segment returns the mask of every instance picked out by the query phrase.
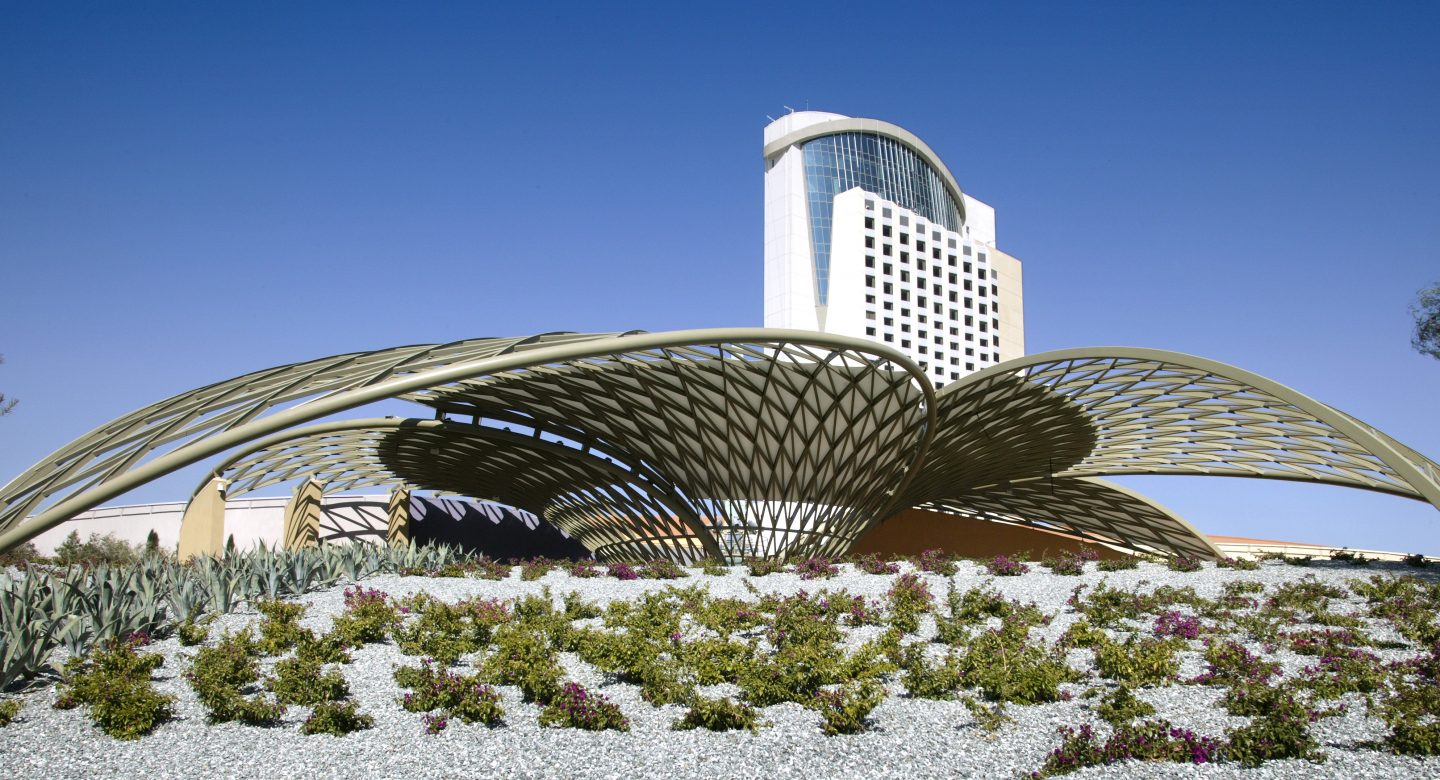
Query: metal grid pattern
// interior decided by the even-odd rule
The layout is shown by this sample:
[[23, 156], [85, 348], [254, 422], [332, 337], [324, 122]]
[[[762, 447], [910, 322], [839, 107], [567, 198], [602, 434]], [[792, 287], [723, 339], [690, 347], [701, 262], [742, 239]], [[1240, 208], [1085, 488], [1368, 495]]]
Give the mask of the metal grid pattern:
[[1118, 485], [1097, 479], [1080, 477], [1016, 483], [968, 493], [956, 498], [942, 499], [923, 507], [930, 510], [1030, 527], [1073, 535], [1094, 542], [1146, 552], [1167, 555], [1179, 554], [1206, 559], [1222, 556], [1218, 549], [1179, 516], [1139, 494]]
[[[604, 558], [766, 557], [841, 554], [883, 517], [910, 506], [1061, 531], [1138, 550], [1213, 557], [1216, 549], [1183, 520], [1131, 491], [1091, 477], [1109, 474], [1201, 474], [1303, 480], [1371, 489], [1440, 504], [1440, 466], [1352, 417], [1249, 372], [1187, 355], [1126, 348], [1067, 350], [1015, 360], [972, 375], [937, 394], [918, 367], [884, 345], [824, 334], [758, 328], [649, 334], [548, 334], [527, 339], [489, 339], [345, 355], [258, 372], [180, 395], [121, 418], [62, 449], [0, 490], [0, 548], [12, 545], [150, 479], [230, 451], [212, 473], [230, 480], [230, 497], [271, 485], [314, 478], [329, 492], [384, 485], [493, 499], [541, 515]], [[426, 406], [435, 420], [370, 419], [312, 422], [384, 398], [403, 398]]]

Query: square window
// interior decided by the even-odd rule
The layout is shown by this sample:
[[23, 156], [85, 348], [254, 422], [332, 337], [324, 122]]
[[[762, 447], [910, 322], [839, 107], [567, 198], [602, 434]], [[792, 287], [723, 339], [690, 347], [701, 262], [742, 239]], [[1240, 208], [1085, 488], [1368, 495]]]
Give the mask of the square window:
[[909, 226], [909, 219], [908, 215], [901, 215], [900, 220], [900, 225], [905, 226]]
[[947, 242], [947, 248], [951, 249], [955, 249], [957, 245], [957, 242], [955, 238], [949, 238]]
[[902, 323], [900, 327], [901, 332], [910, 332], [911, 328], [910, 324], [906, 323]]
[[867, 198], [864, 202], [864, 206], [866, 210], [873, 211], [874, 209], [874, 201]]
[[874, 229], [874, 221], [873, 217], [866, 216], [864, 223], [866, 229]]
[[886, 301], [882, 303], [885, 310], [893, 310], [893, 302], [889, 301]]
[[910, 301], [910, 293], [908, 289], [902, 289], [901, 292], [901, 297], [900, 295], [902, 301]]
[[967, 371], [974, 371], [974, 364], [972, 363], [966, 363], [966, 367], [965, 365]]
[[902, 348], [910, 348], [910, 341], [907, 339], [902, 339], [900, 343], [901, 343]]
[[977, 277], [982, 280], [986, 278], [986, 269], [980, 268], [977, 272]]
[[875, 278], [872, 274], [866, 277], [866, 286], [873, 288], [875, 285]]
[[963, 255], [968, 256], [972, 256], [972, 247], [968, 245], [963, 248]]
[[948, 255], [947, 262], [950, 267], [956, 267], [957, 263], [957, 258], [953, 255]]
[[868, 249], [873, 249], [875, 245], [874, 236], [866, 236], [864, 242], [865, 247]]
[[866, 256], [865, 263], [866, 268], [875, 268], [875, 258], [872, 256]]
[[883, 335], [883, 340], [886, 342], [893, 342], [893, 335], [888, 333]]
[[963, 271], [967, 274], [972, 272], [972, 263], [966, 262], [963, 267]]
[[886, 275], [893, 275], [893, 268], [892, 264], [888, 263], [884, 263], [882, 266], [882, 273]]
[[883, 320], [883, 324], [888, 327], [893, 326], [894, 322], [892, 317], [885, 317]]
[[901, 312], [901, 316], [907, 317], [910, 316], [911, 312], [909, 308], [903, 308], [902, 306]]
[[884, 237], [888, 237], [892, 236], [892, 227], [888, 225], [884, 225], [882, 228], [882, 234]]
[[871, 336], [872, 337], [876, 335], [876, 328], [872, 326], [873, 327], [866, 327], [865, 331], [867, 336]]
[[872, 294], [867, 294], [865, 297], [865, 302], [868, 304], [875, 304], [875, 296]]
[[889, 282], [884, 282], [882, 292], [887, 295], [893, 294], [893, 285]]
[[901, 232], [900, 237], [900, 243], [909, 245], [909, 234]]
[[882, 214], [883, 218], [888, 219], [892, 218], [892, 210], [888, 207], [882, 209]]
[[876, 320], [876, 314], [874, 310], [866, 311], [866, 320]]
[[882, 245], [882, 254], [886, 256], [892, 256], [892, 245], [887, 243], [887, 244]]

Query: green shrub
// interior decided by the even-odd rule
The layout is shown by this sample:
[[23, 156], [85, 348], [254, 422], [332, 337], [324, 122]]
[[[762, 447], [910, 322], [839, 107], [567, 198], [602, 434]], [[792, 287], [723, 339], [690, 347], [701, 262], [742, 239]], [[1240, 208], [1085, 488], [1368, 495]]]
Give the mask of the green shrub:
[[667, 559], [656, 558], [649, 561], [637, 569], [640, 576], [645, 579], [677, 579], [689, 577], [687, 573], [676, 563]]
[[1258, 561], [1246, 558], [1228, 557], [1223, 557], [1216, 560], [1217, 567], [1244, 571], [1251, 571], [1258, 570], [1259, 566]]
[[1204, 651], [1204, 656], [1209, 668], [1192, 682], [1207, 684], [1234, 684], [1243, 681], [1256, 681], [1262, 684], [1280, 672], [1280, 666], [1277, 662], [1266, 661], [1257, 655], [1250, 653], [1244, 646], [1232, 641], [1227, 641], [1211, 642]]
[[940, 549], [927, 549], [922, 552], [915, 563], [922, 571], [938, 574], [945, 577], [951, 577], [959, 570], [954, 556]]
[[1088, 597], [1082, 598], [1081, 594], [1087, 589], [1083, 584], [1073, 589], [1069, 604], [1085, 616], [1090, 623], [1099, 628], [1119, 628], [1122, 620], [1139, 620], [1151, 608], [1146, 600], [1136, 593], [1109, 587], [1106, 581], [1102, 580], [1091, 591]]
[[254, 687], [259, 678], [258, 647], [248, 628], [237, 634], [224, 634], [216, 647], [202, 648], [196, 655], [186, 676], [188, 682], [207, 711], [208, 720], [212, 723], [238, 721], [251, 725], [272, 725], [282, 718], [286, 709], [283, 703], [267, 701], [261, 695], [247, 695]]
[[138, 739], [173, 717], [173, 696], [161, 694], [150, 684], [151, 673], [162, 665], [164, 660], [159, 654], [140, 654], [136, 652], [137, 643], [130, 641], [108, 640], [86, 657], [71, 659], [66, 665], [55, 707], [64, 709], [87, 705], [92, 722], [108, 735], [123, 740]]
[[510, 623], [503, 626], [496, 632], [493, 652], [481, 662], [481, 676], [489, 682], [517, 686], [521, 689], [524, 701], [546, 703], [559, 692], [562, 674], [557, 659], [544, 635], [523, 624]]
[[358, 647], [368, 643], [385, 641], [391, 631], [399, 622], [399, 611], [384, 592], [373, 589], [365, 589], [355, 586], [344, 591], [345, 607], [344, 612], [334, 618], [333, 631], [349, 646]]
[[963, 681], [964, 676], [960, 669], [958, 658], [952, 653], [948, 653], [940, 663], [934, 664], [927, 659], [923, 644], [913, 644], [904, 649], [901, 666], [904, 673], [901, 681], [912, 698], [931, 699], [952, 699]]
[[1146, 717], [1156, 714], [1154, 706], [1135, 697], [1129, 687], [1121, 685], [1105, 695], [1095, 709], [1096, 713], [1113, 727], [1119, 729], [1132, 720]]
[[346, 678], [337, 670], [325, 671], [322, 665], [297, 658], [287, 658], [275, 663], [273, 675], [265, 681], [265, 688], [274, 693], [277, 701], [284, 704], [313, 705], [323, 702], [340, 700], [349, 696], [350, 691]]
[[201, 644], [208, 640], [209, 628], [214, 616], [201, 620], [187, 620], [176, 627], [176, 635], [183, 646], [193, 646]]
[[133, 564], [141, 558], [143, 551], [118, 538], [112, 533], [102, 536], [93, 532], [87, 541], [81, 542], [78, 532], [72, 531], [55, 549], [54, 560], [61, 565], [83, 564], [93, 566], [104, 564], [123, 566]]
[[1007, 724], [1014, 722], [1014, 718], [1009, 715], [1004, 701], [998, 701], [986, 703], [969, 696], [962, 696], [961, 701], [970, 713], [977, 726], [987, 733], [994, 733]]
[[1178, 671], [1179, 662], [1174, 653], [1186, 646], [1184, 640], [1175, 638], [1137, 637], [1131, 636], [1122, 643], [1106, 642], [1096, 648], [1096, 670], [1103, 676], [1128, 685], [1163, 685], [1172, 681]]
[[1081, 675], [1065, 663], [1063, 657], [1029, 642], [1027, 625], [1012, 618], [1005, 621], [999, 629], [983, 632], [970, 643], [959, 664], [966, 686], [980, 688], [987, 700], [1030, 704], [1058, 701], [1061, 697], [1060, 684], [1080, 679]]
[[722, 561], [712, 558], [704, 558], [699, 561], [698, 565], [704, 575], [711, 576], [726, 576], [728, 573], [728, 569]]
[[786, 567], [783, 561], [771, 559], [758, 559], [747, 562], [749, 576], [754, 577], [759, 577], [771, 574], [783, 572]]
[[692, 730], [701, 728], [712, 731], [747, 730], [753, 733], [758, 731], [760, 724], [759, 714], [754, 708], [728, 698], [714, 699], [696, 697], [691, 703], [688, 711], [671, 725], [673, 730]]
[[1040, 564], [1056, 575], [1077, 576], [1084, 574], [1084, 559], [1072, 553], [1067, 552], [1056, 558], [1044, 558]]
[[699, 685], [711, 685], [736, 682], [746, 667], [752, 663], [756, 650], [755, 645], [715, 638], [704, 638], [691, 642], [685, 642], [671, 650], [685, 671], [691, 675]]
[[297, 621], [306, 613], [307, 605], [275, 599], [261, 599], [254, 602], [254, 606], [264, 617], [260, 624], [260, 638], [257, 644], [264, 655], [279, 655], [298, 643], [302, 630]]
[[1103, 630], [1092, 626], [1087, 620], [1082, 618], [1071, 624], [1062, 635], [1057, 646], [1064, 648], [1096, 648], [1110, 641], [1108, 634]]
[[859, 733], [868, 727], [868, 714], [885, 698], [886, 690], [875, 681], [866, 681], [858, 684], [847, 686], [837, 689], [817, 692], [812, 705], [821, 713], [823, 733], [830, 736]]
[[1378, 706], [1372, 708], [1372, 712], [1389, 726], [1391, 730], [1384, 740], [1385, 746], [1395, 753], [1414, 756], [1431, 756], [1440, 755], [1440, 687], [1431, 679], [1414, 682], [1406, 681], [1397, 685], [1394, 694]]
[[535, 557], [521, 563], [521, 581], [534, 581], [542, 578], [558, 566], [559, 562], [542, 557]]
[[419, 614], [411, 623], [394, 628], [392, 636], [402, 652], [408, 655], [432, 657], [447, 665], [455, 664], [461, 656], [481, 650], [487, 646], [495, 628], [510, 619], [506, 605], [496, 600], [473, 599], [452, 605], [430, 598], [418, 607]]
[[901, 574], [895, 581], [887, 594], [891, 613], [891, 623], [903, 633], [912, 633], [918, 630], [920, 617], [931, 610], [934, 604], [934, 597], [924, 582], [916, 574]]
[[1156, 719], [1137, 723], [1128, 723], [1116, 729], [1104, 743], [1100, 742], [1088, 724], [1079, 728], [1061, 727], [1062, 744], [1048, 756], [1043, 766], [1031, 776], [1041, 778], [1064, 774], [1092, 766], [1108, 765], [1128, 760], [1155, 761], [1201, 764], [1215, 761], [1223, 754], [1224, 746], [1214, 738], [1198, 735], [1189, 730], [1175, 727], [1165, 720]]
[[541, 712], [539, 718], [540, 725], [573, 728], [593, 731], [610, 730], [628, 731], [630, 724], [618, 707], [602, 695], [590, 693], [584, 686], [568, 681], [557, 692]]
[[1310, 732], [1309, 725], [1313, 719], [1305, 710], [1304, 706], [1290, 696], [1276, 696], [1267, 708], [1247, 725], [1228, 730], [1226, 756], [1241, 763], [1244, 767], [1255, 767], [1268, 760], [1289, 759], [1306, 759], [1318, 762], [1326, 761], [1326, 755], [1319, 750], [1319, 744]]
[[22, 709], [22, 701], [15, 699], [0, 700], [0, 727], [4, 727], [10, 725]]
[[1137, 568], [1139, 563], [1139, 559], [1130, 555], [1125, 555], [1115, 558], [1105, 558], [1097, 561], [1096, 565], [1098, 570], [1102, 572], [1111, 572], [1125, 570], [1132, 570]]
[[837, 658], [839, 651], [834, 645], [818, 642], [785, 644], [768, 657], [760, 657], [740, 674], [737, 683], [748, 702], [755, 706], [764, 707], [788, 701], [808, 705], [822, 687], [841, 682], [842, 670]]
[[371, 728], [374, 724], [373, 717], [358, 712], [356, 703], [352, 699], [340, 702], [327, 701], [316, 705], [301, 727], [301, 733], [306, 735], [327, 734], [340, 737], [355, 731]]

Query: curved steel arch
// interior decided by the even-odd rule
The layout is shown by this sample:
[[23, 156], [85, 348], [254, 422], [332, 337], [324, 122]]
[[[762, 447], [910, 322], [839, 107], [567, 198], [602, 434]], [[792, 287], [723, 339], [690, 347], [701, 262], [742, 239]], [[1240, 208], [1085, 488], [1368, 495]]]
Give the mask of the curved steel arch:
[[[831, 390], [845, 412], [863, 416], [881, 408], [891, 409], [890, 417], [872, 427], [896, 438], [911, 438], [903, 453], [859, 441], [856, 448], [892, 458], [891, 477], [901, 490], [917, 472], [934, 429], [934, 392], [920, 369], [897, 352], [864, 340], [818, 333], [751, 328], [605, 336], [566, 335], [552, 338], [520, 339], [457, 342], [467, 355], [431, 354], [435, 348], [409, 348], [399, 361], [384, 361], [384, 370], [372, 370], [378, 356], [393, 356], [391, 349], [273, 369], [186, 393], [123, 418], [61, 450], [74, 456], [43, 462], [0, 493], [4, 509], [0, 549], [18, 543], [134, 487], [247, 442], [377, 400], [399, 397], [438, 403], [446, 386], [472, 379], [463, 392], [451, 391], [449, 401], [483, 390], [562, 376], [572, 378], [619, 368], [652, 380], [696, 384], [671, 369], [681, 360], [691, 369], [719, 372], [721, 391], [710, 393], [727, 406], [733, 377], [742, 380], [733, 397], [751, 399], [750, 412], [765, 412], [769, 431], [778, 431], [789, 411], [775, 408], [774, 400], [802, 385], [808, 394]], [[842, 390], [855, 381], [830, 367], [837, 354], [846, 355], [868, 379], [888, 374], [890, 393], [909, 386], [920, 393], [908, 406], [852, 396]], [[32, 506], [77, 483], [68, 476], [118, 445], [126, 446], [126, 461], [87, 471], [93, 476], [22, 524], [24, 506]], [[836, 528], [785, 529], [783, 535], [803, 531], [823, 549], [848, 544], [851, 538]], [[174, 447], [176, 426], [218, 408], [225, 416], [206, 429], [187, 428], [190, 437]], [[879, 512], [894, 508], [895, 493], [882, 493], [860, 509]], [[288, 393], [246, 387], [259, 378], [280, 377]], [[711, 512], [736, 498], [723, 492], [699, 496]], [[807, 453], [781, 452], [788, 465], [825, 463]], [[321, 392], [325, 393], [268, 415], [261, 414], [278, 403]], [[726, 422], [724, 434], [738, 442], [763, 434], [734, 429]], [[363, 363], [367, 370], [336, 373], [337, 364]], [[895, 415], [908, 414], [913, 420], [896, 434]], [[760, 496], [769, 503], [790, 498], [784, 485], [779, 494]], [[755, 376], [751, 363], [771, 368], [762, 382]], [[806, 377], [799, 385], [784, 380], [769, 384], [770, 377]], [[822, 418], [836, 413], [831, 406], [811, 410]], [[137, 466], [137, 461], [164, 447], [169, 450]], [[712, 428], [704, 442], [719, 445]], [[815, 441], [781, 437], [788, 444]], [[663, 452], [666, 443], [650, 438]]]
[[[1279, 383], [1240, 368], [1183, 353], [1141, 348], [1104, 347], [1052, 351], [1002, 363], [954, 383], [939, 393], [941, 413], [966, 399], [983, 407], [1008, 408], [1039, 387], [1050, 401], [1037, 415], [1052, 419], [1069, 415], [1066, 436], [1084, 437], [1080, 416], [1094, 441], [1087, 453], [1076, 459], [1071, 451], [1054, 462], [1055, 478], [1139, 474], [1198, 474], [1309, 481], [1374, 490], [1428, 502], [1440, 509], [1440, 466], [1357, 419]], [[1000, 414], [994, 422], [1003, 429], [991, 433], [1014, 447], [1036, 446], [1033, 420]]]

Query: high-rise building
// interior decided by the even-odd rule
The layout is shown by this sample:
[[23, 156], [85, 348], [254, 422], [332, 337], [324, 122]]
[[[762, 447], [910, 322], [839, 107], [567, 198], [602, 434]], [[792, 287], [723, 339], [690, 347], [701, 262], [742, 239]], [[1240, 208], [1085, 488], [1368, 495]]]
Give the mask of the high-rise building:
[[917, 362], [938, 385], [1024, 353], [1021, 261], [997, 249], [994, 208], [962, 192], [954, 177], [928, 145], [908, 131], [890, 123], [823, 112], [793, 112], [769, 124], [764, 132], [765, 186], [765, 327], [813, 330], [866, 338], [893, 346]]

